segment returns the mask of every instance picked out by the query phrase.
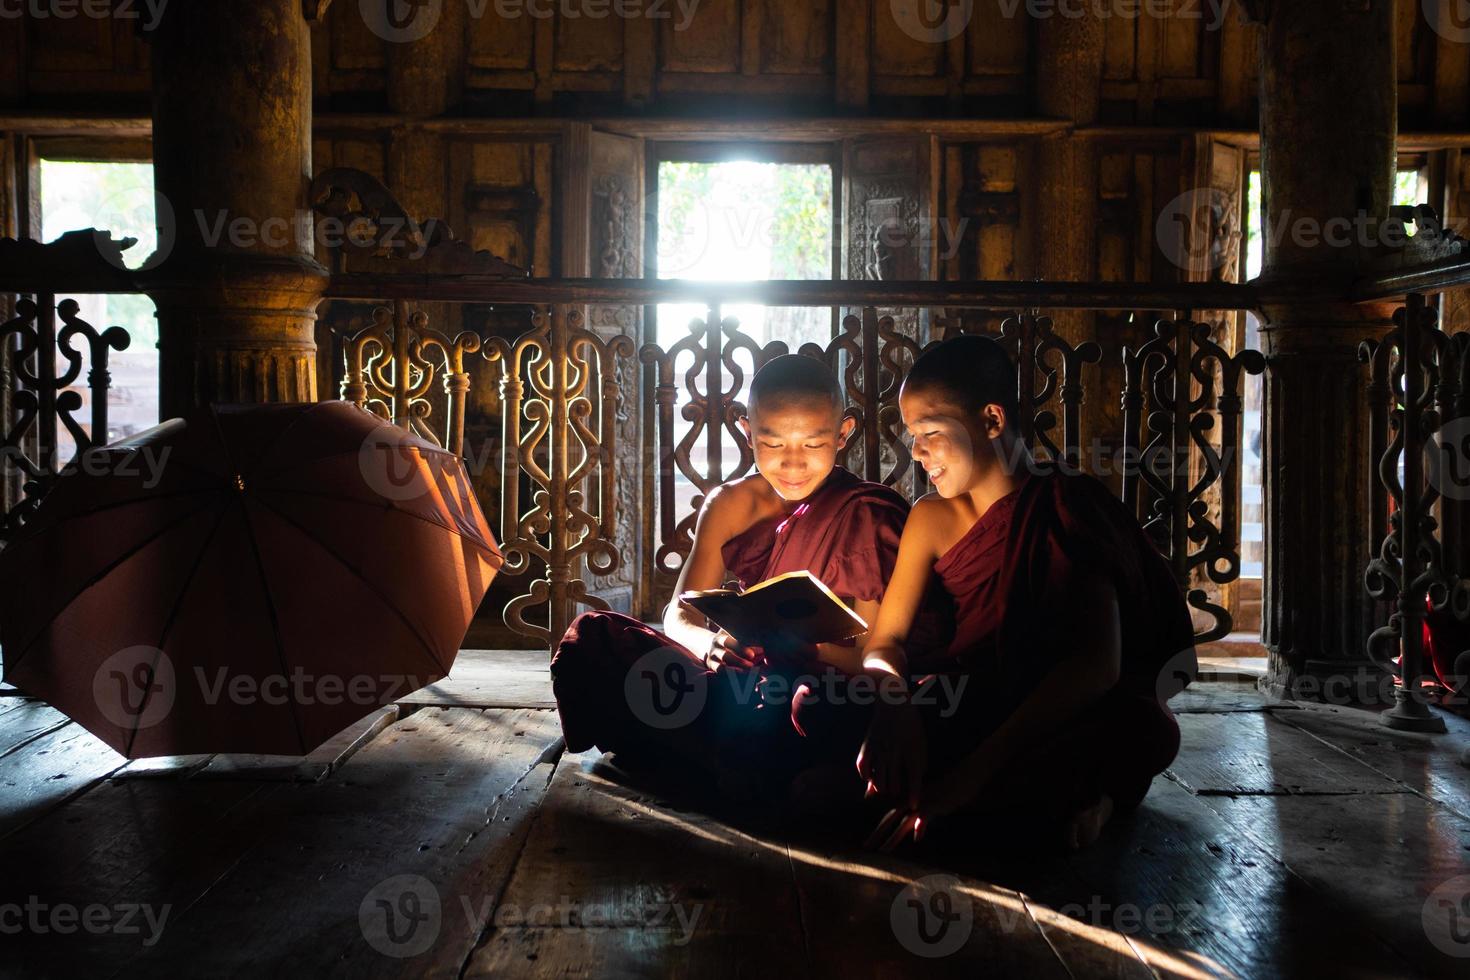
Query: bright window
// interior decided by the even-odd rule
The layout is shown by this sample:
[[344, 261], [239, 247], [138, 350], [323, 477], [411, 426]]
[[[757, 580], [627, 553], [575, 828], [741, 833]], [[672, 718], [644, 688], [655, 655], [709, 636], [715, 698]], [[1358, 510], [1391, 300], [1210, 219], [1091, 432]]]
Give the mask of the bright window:
[[[658, 229], [656, 267], [658, 277], [713, 281], [806, 280], [831, 279], [833, 272], [833, 170], [828, 164], [780, 163], [739, 160], [715, 162], [661, 161], [658, 171]], [[793, 354], [808, 342], [824, 345], [832, 338], [832, 311], [827, 308], [782, 308], [746, 304], [723, 307], [722, 316], [739, 318], [742, 330], [761, 346], [776, 340], [784, 341]], [[666, 351], [684, 337], [691, 319], [704, 319], [708, 310], [701, 304], [663, 304], [657, 310], [656, 340]], [[682, 418], [682, 407], [690, 399], [683, 380], [688, 358], [676, 364], [681, 399], [676, 409], [677, 442], [691, 425]], [[738, 464], [739, 450], [727, 433], [722, 440], [722, 476], [728, 476]], [[677, 485], [679, 513], [686, 513], [694, 488], [680, 475]], [[737, 398], [744, 403], [752, 369], [747, 357], [740, 356], [745, 379]], [[703, 472], [705, 456], [697, 450], [690, 461]]]
[[[138, 243], [123, 253], [125, 265], [136, 270], [154, 252], [157, 242], [152, 165], [147, 163], [85, 162], [42, 159], [40, 166], [42, 241], [52, 242], [68, 231], [90, 228], [111, 231], [114, 239], [136, 238]], [[100, 330], [119, 325], [129, 332], [132, 342], [125, 352], [110, 351], [111, 390], [109, 404], [109, 432], [104, 435], [88, 432], [96, 442], [114, 442], [158, 423], [158, 333], [154, 304], [148, 296], [137, 294], [116, 295], [76, 295], [81, 318]], [[74, 385], [85, 401], [76, 417], [86, 431], [90, 429], [90, 394], [85, 385], [89, 361]], [[61, 435], [61, 464], [70, 459], [76, 448], [64, 429]]]

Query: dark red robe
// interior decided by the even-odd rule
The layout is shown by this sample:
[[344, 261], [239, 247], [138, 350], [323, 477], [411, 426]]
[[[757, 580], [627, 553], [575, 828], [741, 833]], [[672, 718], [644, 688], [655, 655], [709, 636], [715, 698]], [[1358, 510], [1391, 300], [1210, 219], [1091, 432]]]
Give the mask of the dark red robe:
[[[742, 684], [724, 683], [729, 673], [708, 671], [702, 658], [636, 619], [616, 613], [589, 612], [574, 621], [552, 658], [553, 686], [568, 746], [574, 752], [597, 746], [605, 750], [636, 751], [705, 756], [717, 751], [728, 755], [732, 744], [753, 758], [805, 747], [790, 723], [788, 710], [770, 710]], [[880, 600], [896, 563], [898, 546], [910, 505], [897, 492], [837, 467], [817, 491], [790, 514], [757, 523], [725, 544], [722, 553], [726, 569], [745, 587], [791, 571], [809, 570], [840, 596], [854, 600]], [[649, 722], [647, 705], [628, 703], [641, 692], [629, 671], [649, 672], [651, 684], [673, 675], [677, 684], [699, 684], [704, 707], [693, 717], [666, 729]], [[645, 655], [662, 650], [668, 658], [651, 666]]]
[[1055, 806], [1066, 808], [1106, 793], [1125, 805], [1141, 799], [1152, 777], [1163, 770], [1178, 752], [1178, 725], [1156, 692], [1180, 685], [1171, 675], [1187, 662], [1195, 641], [1189, 610], [1166, 562], [1121, 502], [1093, 477], [1052, 473], [1031, 477], [1021, 489], [997, 502], [935, 565], [935, 576], [954, 601], [955, 631], [947, 647], [917, 652], [910, 663], [913, 672], [968, 676], [963, 708], [933, 728], [941, 759], [959, 760], [999, 726], [1059, 662], [1073, 655], [1072, 638], [1086, 635], [1094, 625], [1076, 620], [1079, 605], [1072, 599], [1084, 579], [1100, 578], [1112, 584], [1119, 602], [1122, 648], [1121, 680], [1111, 693], [1013, 766], [1013, 778], [1038, 786], [1056, 787]]

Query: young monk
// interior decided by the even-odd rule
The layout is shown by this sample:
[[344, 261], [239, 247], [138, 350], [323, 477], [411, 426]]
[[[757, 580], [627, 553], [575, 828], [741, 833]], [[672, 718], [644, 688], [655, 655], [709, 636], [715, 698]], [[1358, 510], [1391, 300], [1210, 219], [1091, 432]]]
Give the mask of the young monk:
[[[664, 634], [620, 613], [590, 612], [575, 620], [552, 660], [553, 685], [569, 749], [579, 752], [594, 746], [624, 754], [651, 754], [692, 763], [748, 764], [770, 770], [795, 767], [803, 746], [790, 718], [789, 704], [765, 704], [746, 675], [831, 667], [850, 673], [861, 673], [860, 646], [824, 645], [819, 649], [772, 651], [742, 647], [728, 633], [712, 630], [701, 615], [678, 602], [680, 592], [721, 587], [733, 579], [743, 588], [791, 571], [809, 570], [871, 623], [895, 564], [908, 503], [892, 489], [862, 480], [835, 464], [856, 423], [844, 415], [843, 394], [835, 376], [820, 360], [790, 354], [770, 361], [753, 377], [748, 415], [738, 423], [754, 454], [755, 473], [716, 488], [706, 500], [698, 518], [690, 552], [663, 617]], [[675, 658], [655, 665], [652, 682], [698, 686], [707, 702], [696, 717], [664, 729], [628, 701], [629, 671], [658, 649]]]
[[[883, 794], [896, 804], [870, 840], [888, 848], [951, 814], [1007, 811], [1075, 849], [1094, 840], [1116, 807], [1135, 806], [1178, 751], [1179, 729], [1159, 695], [1162, 673], [1193, 669], [1192, 618], [1166, 563], [1121, 502], [1090, 476], [1045, 472], [1028, 456], [1017, 429], [1015, 368], [1001, 346], [986, 338], [958, 337], [919, 358], [901, 389], [900, 406], [915, 458], [926, 470], [935, 491], [917, 502], [904, 529], [898, 562], [865, 647], [864, 665], [883, 687], [856, 762], [870, 794]], [[924, 649], [911, 634], [926, 589], [938, 584], [955, 601], [954, 639], [946, 646]], [[947, 719], [912, 703], [913, 679], [933, 672], [968, 677], [962, 703]]]

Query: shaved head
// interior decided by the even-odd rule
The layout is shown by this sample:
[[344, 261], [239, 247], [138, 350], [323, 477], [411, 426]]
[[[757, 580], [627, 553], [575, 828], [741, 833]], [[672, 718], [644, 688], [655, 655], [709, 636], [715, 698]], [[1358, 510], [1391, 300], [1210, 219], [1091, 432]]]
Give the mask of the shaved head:
[[968, 413], [978, 413], [987, 405], [997, 405], [1004, 409], [1008, 425], [1016, 425], [1018, 414], [1017, 377], [1015, 364], [999, 343], [987, 337], [964, 335], [944, 341], [918, 358], [908, 373], [903, 386], [905, 392], [935, 395]]
[[821, 360], [803, 355], [782, 355], [769, 362], [755, 374], [750, 391], [750, 410], [752, 414], [759, 410], [768, 411], [797, 403], [825, 402], [831, 405], [834, 414], [841, 416], [846, 405], [842, 388], [835, 374]]

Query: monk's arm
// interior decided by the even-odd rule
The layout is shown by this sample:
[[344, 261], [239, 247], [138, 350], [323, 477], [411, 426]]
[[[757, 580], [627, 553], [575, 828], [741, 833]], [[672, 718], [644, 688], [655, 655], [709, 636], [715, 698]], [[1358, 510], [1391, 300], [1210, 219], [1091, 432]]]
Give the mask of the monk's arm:
[[903, 679], [907, 673], [906, 643], [932, 576], [936, 553], [935, 542], [935, 509], [921, 501], [912, 511], [904, 527], [893, 575], [887, 587], [863, 649], [862, 666], [867, 672]]
[[1027, 747], [1043, 743], [1084, 709], [1111, 691], [1119, 681], [1121, 670], [1121, 628], [1118, 598], [1112, 584], [1105, 578], [1093, 576], [1083, 580], [1075, 592], [1076, 607], [1061, 642], [1073, 652], [1057, 663], [1043, 678], [1039, 685], [1021, 702], [1013, 713], [962, 764], [959, 771], [975, 797], [989, 780], [1012, 762]]
[[719, 488], [710, 495], [697, 520], [690, 554], [680, 570], [672, 598], [664, 611], [663, 624], [665, 634], [691, 651], [701, 655], [710, 649], [715, 633], [707, 628], [705, 617], [681, 604], [677, 596], [685, 592], [717, 588], [723, 584], [724, 567], [722, 549], [732, 536], [741, 505], [737, 495], [726, 488]]
[[828, 643], [818, 644], [818, 658], [820, 663], [832, 666], [849, 675], [855, 675], [863, 672], [864, 649], [880, 610], [880, 603], [876, 600], [858, 600], [851, 604], [854, 612], [870, 625], [870, 632], [857, 638], [854, 647]]

